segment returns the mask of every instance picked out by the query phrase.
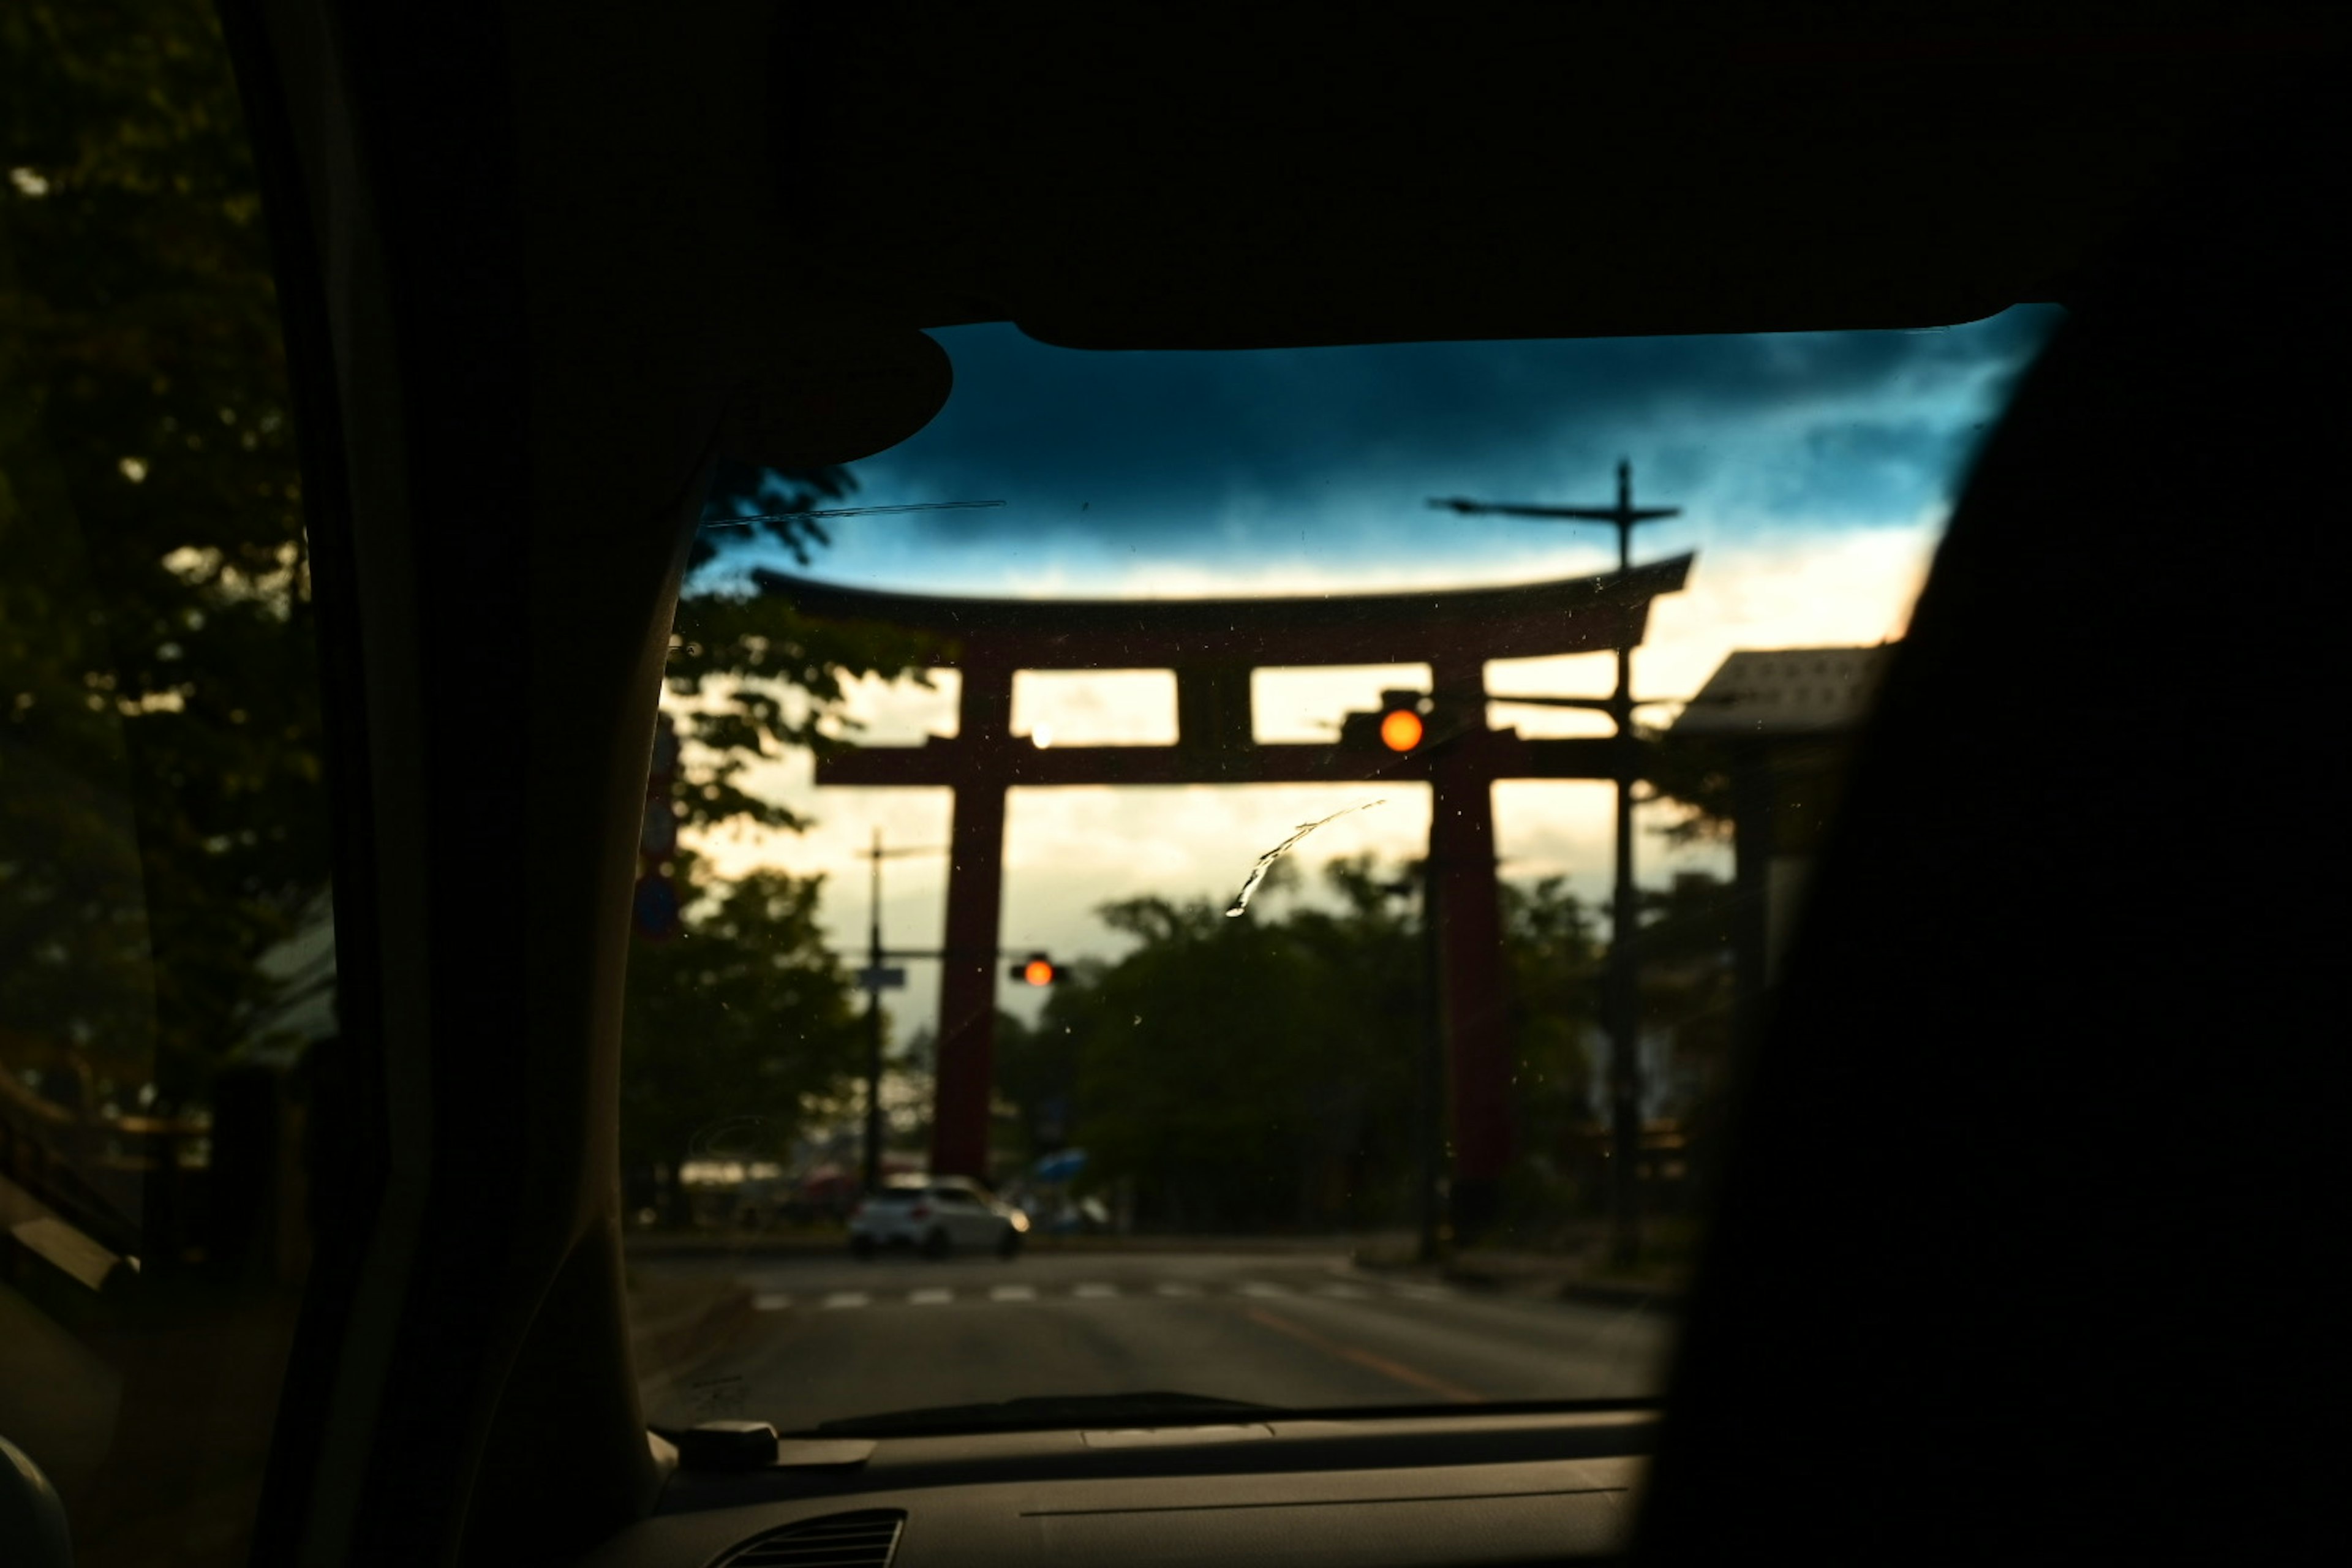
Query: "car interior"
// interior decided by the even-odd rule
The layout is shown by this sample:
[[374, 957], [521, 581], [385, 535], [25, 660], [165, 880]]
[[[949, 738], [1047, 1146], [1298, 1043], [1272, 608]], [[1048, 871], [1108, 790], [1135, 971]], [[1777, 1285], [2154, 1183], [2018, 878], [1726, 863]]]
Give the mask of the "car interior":
[[[2327, 733], [2323, 548], [2345, 490], [2344, 21], [2323, 5], [2011, 4], [1094, 8], [899, 4], [175, 0], [10, 8], [0, 374], [5, 742], [0, 877], [68, 889], [1, 908], [0, 965], [170, 1021], [214, 1004], [175, 979], [231, 918], [173, 890], [204, 844], [163, 828], [169, 801], [285, 789], [278, 842], [331, 879], [332, 1036], [302, 1058], [107, 1113], [150, 1163], [119, 1188], [81, 1173], [38, 1072], [41, 993], [1, 988], [0, 1563], [34, 1565], [1276, 1563], [1422, 1566], [1591, 1561], [2285, 1559], [2325, 1539], [2340, 1486], [2340, 1333], [2327, 1285], [2344, 1231], [2324, 1149], [2341, 1134], [2340, 960], [2326, 906], [2344, 773]], [[800, 473], [865, 461], [916, 436], [956, 396], [955, 331], [1002, 322], [1043, 346], [1109, 359], [1390, 344], [1945, 329], [2031, 304], [2064, 313], [1975, 453], [1843, 784], [1767, 1016], [1735, 1063], [1730, 1135], [1660, 1386], [1641, 1395], [1324, 1405], [1035, 1387], [1033, 1397], [808, 1421], [758, 1408], [698, 1423], [647, 1407], [630, 1313], [622, 1019], [656, 720], [700, 522], [725, 465]], [[95, 156], [40, 115], [139, 99], [215, 105], [173, 124], [244, 149], [274, 303], [251, 319], [204, 314], [168, 363], [157, 319], [121, 314], [86, 333], [18, 289], [108, 288], [121, 259], [56, 218]], [[95, 783], [149, 764], [43, 715], [142, 726], [158, 700], [79, 672], [87, 626], [128, 647], [156, 559], [251, 620], [256, 689], [299, 686], [322, 719], [316, 763], [240, 763], [190, 740], [152, 785]], [[184, 426], [299, 475], [259, 501], [299, 526], [299, 552], [224, 555], [130, 521], [180, 469], [74, 433], [110, 406], [282, 353], [286, 421]], [[141, 921], [131, 960], [93, 959], [61, 910], [119, 882]], [[184, 1213], [171, 1173], [205, 1158], [208, 1196]], [[134, 231], [204, 267], [197, 229]]]

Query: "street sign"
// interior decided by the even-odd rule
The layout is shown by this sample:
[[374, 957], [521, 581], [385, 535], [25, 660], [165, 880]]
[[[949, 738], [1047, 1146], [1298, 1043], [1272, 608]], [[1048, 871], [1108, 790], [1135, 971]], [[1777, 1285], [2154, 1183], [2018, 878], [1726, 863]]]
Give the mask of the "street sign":
[[633, 912], [636, 928], [641, 935], [650, 941], [665, 941], [677, 934], [679, 918], [679, 903], [675, 889], [667, 878], [653, 873], [638, 879], [633, 900]]
[[872, 991], [904, 988], [907, 982], [907, 970], [901, 966], [869, 967], [857, 971], [857, 988]]
[[1069, 1149], [1044, 1156], [1033, 1167], [1032, 1177], [1042, 1183], [1057, 1184], [1068, 1181], [1084, 1171], [1087, 1163], [1087, 1157], [1084, 1150]]

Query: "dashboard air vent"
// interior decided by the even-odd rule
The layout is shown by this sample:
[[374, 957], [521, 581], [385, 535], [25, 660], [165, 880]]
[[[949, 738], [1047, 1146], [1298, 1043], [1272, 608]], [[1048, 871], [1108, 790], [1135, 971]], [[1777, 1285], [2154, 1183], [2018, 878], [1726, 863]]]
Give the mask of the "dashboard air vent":
[[757, 1536], [729, 1551], [711, 1568], [888, 1568], [907, 1516], [898, 1510], [865, 1510], [808, 1520]]

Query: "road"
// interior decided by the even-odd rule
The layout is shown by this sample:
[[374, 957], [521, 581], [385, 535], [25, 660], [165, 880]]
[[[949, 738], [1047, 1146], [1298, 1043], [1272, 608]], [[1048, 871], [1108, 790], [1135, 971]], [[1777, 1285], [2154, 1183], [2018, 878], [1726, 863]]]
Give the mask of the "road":
[[1632, 1396], [1657, 1392], [1672, 1328], [1656, 1311], [1480, 1292], [1356, 1268], [1339, 1252], [1061, 1253], [940, 1260], [775, 1256], [632, 1258], [632, 1274], [673, 1300], [739, 1287], [751, 1292], [752, 1311], [710, 1343], [682, 1347], [667, 1364], [638, 1368], [648, 1419], [658, 1426], [747, 1416], [801, 1430], [830, 1418], [1025, 1396], [1174, 1391], [1297, 1408]]

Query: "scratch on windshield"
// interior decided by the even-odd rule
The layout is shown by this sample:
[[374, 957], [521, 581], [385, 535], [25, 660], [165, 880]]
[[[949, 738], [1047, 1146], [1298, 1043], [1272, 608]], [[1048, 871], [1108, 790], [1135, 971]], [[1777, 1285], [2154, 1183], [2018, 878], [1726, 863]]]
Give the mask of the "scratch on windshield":
[[1005, 506], [1003, 499], [992, 500], [921, 502], [760, 513], [724, 519], [706, 519], [698, 525], [704, 529], [748, 528], [757, 523], [946, 510], [997, 509]]
[[1224, 912], [1228, 918], [1237, 917], [1245, 911], [1250, 899], [1275, 862], [1317, 829], [1340, 817], [1386, 804], [1382, 799], [1346, 808], [1312, 822], [1298, 826], [1293, 833], [1276, 847], [1261, 855], [1250, 869], [1234, 902]]

